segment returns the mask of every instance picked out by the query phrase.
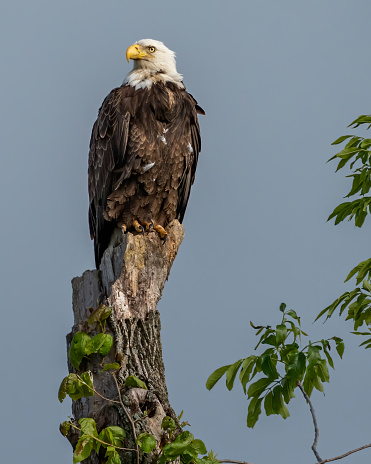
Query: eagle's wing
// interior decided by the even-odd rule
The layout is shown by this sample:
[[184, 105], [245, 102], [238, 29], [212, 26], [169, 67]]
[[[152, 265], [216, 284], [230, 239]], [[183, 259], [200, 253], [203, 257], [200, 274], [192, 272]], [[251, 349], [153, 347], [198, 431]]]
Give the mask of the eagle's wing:
[[103, 252], [107, 247], [114, 227], [113, 223], [105, 221], [103, 215], [108, 197], [114, 189], [114, 184], [117, 184], [117, 171], [123, 168], [125, 161], [125, 154], [129, 131], [130, 113], [122, 111], [123, 87], [113, 90], [105, 99], [99, 111], [97, 119], [93, 127], [90, 145], [88, 169], [89, 213], [89, 220], [90, 234], [94, 242], [96, 262], [99, 262]]
[[189, 131], [187, 135], [187, 152], [184, 175], [179, 187], [177, 211], [177, 217], [181, 223], [184, 217], [185, 212], [189, 198], [191, 187], [194, 182], [198, 159], [201, 148], [201, 142], [200, 129], [198, 121], [197, 114], [205, 115], [204, 111], [198, 104], [191, 94], [187, 94], [187, 109], [190, 113], [190, 118], [189, 122], [190, 124]]

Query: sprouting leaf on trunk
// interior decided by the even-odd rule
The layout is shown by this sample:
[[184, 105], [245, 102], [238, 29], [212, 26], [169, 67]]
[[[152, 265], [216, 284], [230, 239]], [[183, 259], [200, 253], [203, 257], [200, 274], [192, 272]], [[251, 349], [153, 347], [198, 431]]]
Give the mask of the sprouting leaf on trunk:
[[[92, 374], [89, 370], [89, 372], [82, 373], [80, 379], [77, 374], [70, 374], [63, 379], [59, 388], [58, 395], [59, 402], [62, 402], [68, 393], [71, 399], [75, 401], [83, 397], [88, 397], [94, 395], [92, 379]], [[83, 380], [87, 385], [85, 385], [82, 381]]]
[[[175, 420], [168, 416], [165, 416], [162, 421], [161, 427], [163, 430], [167, 430], [174, 431], [176, 428]], [[179, 419], [179, 416], [178, 417]]]
[[133, 375], [129, 376], [128, 376], [125, 381], [125, 385], [130, 387], [134, 387], [145, 389], [147, 390], [147, 387], [145, 383], [137, 377]]
[[102, 333], [95, 335], [91, 340], [91, 346], [92, 352], [97, 353], [98, 353], [104, 356], [108, 355], [108, 354], [110, 350], [113, 345], [113, 339], [111, 335], [109, 334]]
[[116, 370], [120, 369], [120, 364], [116, 362], [112, 363], [106, 363], [101, 371], [102, 372], [110, 370]]
[[[122, 447], [126, 434], [125, 430], [120, 427], [116, 426], [111, 426], [103, 429], [99, 434], [98, 438], [102, 441], [111, 445], [115, 447]], [[96, 450], [98, 454], [101, 446], [105, 448], [108, 446], [96, 441]]]
[[140, 433], [137, 438], [136, 443], [144, 453], [149, 453], [156, 448], [156, 441], [155, 437], [151, 434], [147, 433]]
[[71, 427], [71, 423], [68, 421], [64, 421], [64, 422], [60, 424], [60, 431], [62, 435], [66, 437]]
[[90, 336], [84, 332], [78, 330], [75, 334], [71, 343], [69, 354], [69, 358], [72, 365], [75, 369], [79, 370], [81, 361], [82, 361], [83, 357], [88, 355], [92, 353], [91, 348], [91, 343], [90, 345], [91, 340]]
[[91, 324], [95, 323], [102, 322], [108, 318], [112, 312], [112, 309], [106, 305], [100, 304], [97, 309], [92, 312], [88, 319], [88, 323]]
[[73, 454], [73, 463], [75, 464], [84, 460], [88, 458], [93, 448], [93, 443], [94, 439], [87, 435], [82, 434], [79, 439]]

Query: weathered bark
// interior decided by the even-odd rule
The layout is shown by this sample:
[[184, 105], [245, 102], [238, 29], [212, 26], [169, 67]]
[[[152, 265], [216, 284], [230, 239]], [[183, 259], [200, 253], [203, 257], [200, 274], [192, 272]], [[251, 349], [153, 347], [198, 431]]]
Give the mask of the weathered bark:
[[[154, 233], [142, 235], [119, 234], [117, 242], [106, 250], [99, 270], [85, 271], [83, 275], [72, 280], [73, 298], [74, 326], [67, 338], [68, 349], [75, 332], [81, 330], [93, 335], [99, 332], [99, 328], [86, 323], [92, 308], [96, 309], [101, 302], [113, 308], [108, 321], [106, 332], [111, 333], [115, 341], [114, 347], [104, 359], [104, 363], [119, 362], [121, 367], [116, 376], [121, 389], [123, 403], [132, 418], [136, 420], [143, 416], [143, 411], [148, 410], [148, 417], [135, 423], [136, 434], [146, 431], [160, 440], [162, 435], [161, 426], [162, 418], [167, 415], [177, 419], [169, 403], [165, 377], [160, 334], [161, 327], [159, 314], [156, 308], [172, 265], [184, 235], [184, 227], [174, 220], [168, 227], [168, 237], [165, 243]], [[73, 402], [72, 410], [75, 421], [83, 417], [90, 417], [96, 420], [98, 432], [106, 426], [119, 425], [125, 429], [128, 437], [123, 447], [135, 448], [132, 424], [120, 404], [107, 401], [96, 395]], [[90, 370], [94, 374], [94, 389], [107, 399], [118, 400], [118, 391], [111, 373], [101, 372], [102, 356], [92, 355], [80, 365], [82, 370]], [[123, 387], [125, 379], [130, 375], [134, 375], [146, 383], [148, 390]], [[101, 457], [92, 452], [86, 463], [94, 464], [106, 461], [103, 449]], [[137, 454], [129, 451], [121, 454], [122, 461], [129, 463], [136, 462]], [[68, 437], [74, 447], [78, 439], [78, 433], [71, 431]], [[148, 455], [140, 460], [150, 462], [152, 458]], [[74, 369], [69, 363], [69, 371], [74, 373]]]

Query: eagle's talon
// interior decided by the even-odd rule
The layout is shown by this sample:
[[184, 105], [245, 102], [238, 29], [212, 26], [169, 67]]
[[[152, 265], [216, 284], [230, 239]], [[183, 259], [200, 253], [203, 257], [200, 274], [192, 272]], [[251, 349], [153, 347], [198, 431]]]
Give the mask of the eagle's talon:
[[156, 225], [155, 227], [154, 225], [154, 230], [156, 230], [156, 231], [160, 237], [160, 239], [164, 241], [165, 242], [167, 238], [167, 233], [165, 229], [160, 225]]
[[146, 222], [144, 223], [145, 225], [145, 229], [147, 233], [152, 232], [154, 227], [154, 223], [152, 219], [151, 218], [150, 222]]
[[133, 227], [135, 228], [136, 232], [137, 232], [144, 235], [145, 230], [143, 226], [136, 220], [134, 220], [133, 223]]

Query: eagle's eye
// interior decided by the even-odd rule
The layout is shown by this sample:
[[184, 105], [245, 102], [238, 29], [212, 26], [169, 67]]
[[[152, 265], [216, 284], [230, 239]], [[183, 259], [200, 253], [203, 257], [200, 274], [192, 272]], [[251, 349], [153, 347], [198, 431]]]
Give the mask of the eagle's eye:
[[156, 50], [157, 49], [153, 46], [149, 46], [148, 49], [148, 50], [150, 53], [154, 53]]

